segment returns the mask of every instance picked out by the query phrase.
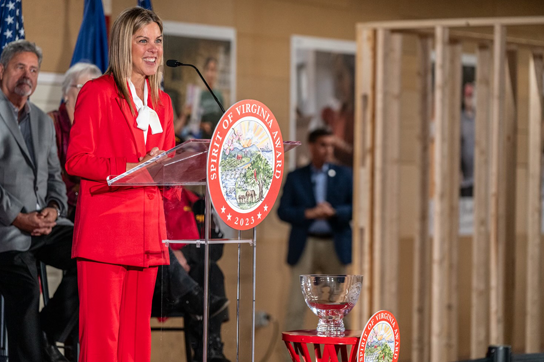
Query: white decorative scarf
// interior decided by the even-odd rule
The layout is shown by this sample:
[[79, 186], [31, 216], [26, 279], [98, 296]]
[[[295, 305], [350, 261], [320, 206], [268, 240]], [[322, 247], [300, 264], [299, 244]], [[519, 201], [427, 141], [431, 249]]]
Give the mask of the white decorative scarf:
[[147, 106], [148, 90], [147, 81], [144, 80], [144, 102], [137, 96], [134, 84], [133, 84], [129, 78], [128, 82], [132, 95], [133, 101], [136, 107], [138, 112], [137, 123], [137, 127], [144, 131], [144, 143], [147, 139], [147, 134], [150, 126], [152, 134], [162, 133], [163, 131], [160, 121], [156, 112], [151, 108]]

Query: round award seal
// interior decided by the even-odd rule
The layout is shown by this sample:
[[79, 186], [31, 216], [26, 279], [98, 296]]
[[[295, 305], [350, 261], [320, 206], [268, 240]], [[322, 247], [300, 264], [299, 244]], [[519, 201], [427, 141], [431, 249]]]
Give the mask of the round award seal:
[[255, 100], [243, 100], [231, 106], [225, 113], [216, 127], [210, 142], [207, 161], [207, 181], [209, 193], [216, 212], [225, 223], [232, 228], [239, 230], [246, 230], [257, 226], [269, 213], [278, 195], [283, 175], [284, 163], [284, 155], [283, 140], [279, 126], [272, 112], [263, 104]]
[[388, 311], [383, 310], [374, 314], [368, 321], [363, 331], [359, 342], [357, 360], [359, 362], [381, 361], [388, 362], [397, 362], [399, 357], [400, 345], [400, 337], [398, 324], [394, 316]]

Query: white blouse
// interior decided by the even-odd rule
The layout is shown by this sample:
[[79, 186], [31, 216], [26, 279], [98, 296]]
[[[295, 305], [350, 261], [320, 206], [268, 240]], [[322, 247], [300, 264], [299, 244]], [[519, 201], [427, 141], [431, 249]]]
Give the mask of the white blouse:
[[162, 133], [163, 131], [160, 121], [156, 112], [151, 108], [147, 106], [148, 94], [148, 90], [147, 81], [144, 81], [144, 101], [142, 101], [137, 95], [134, 85], [129, 78], [128, 82], [132, 96], [133, 101], [136, 107], [138, 112], [137, 120], [137, 127], [144, 131], [144, 141], [146, 144], [147, 138], [148, 129], [151, 128], [152, 134]]

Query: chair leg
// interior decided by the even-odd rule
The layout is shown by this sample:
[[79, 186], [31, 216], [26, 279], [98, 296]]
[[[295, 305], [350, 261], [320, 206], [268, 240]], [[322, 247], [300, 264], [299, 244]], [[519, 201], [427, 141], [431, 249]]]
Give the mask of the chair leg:
[[48, 285], [46, 266], [43, 262], [39, 262], [39, 273], [41, 283], [41, 287], [44, 304], [45, 306], [49, 303], [50, 297]]
[[[79, 344], [78, 335], [77, 324], [79, 317], [79, 313], [74, 313], [69, 322], [64, 329], [57, 341], [63, 343], [64, 347], [64, 355], [71, 361], [75, 362], [79, 361]], [[69, 338], [71, 335], [71, 339]]]
[[7, 334], [7, 330], [5, 320], [5, 306], [4, 299], [2, 295], [0, 295], [0, 362], [6, 362], [8, 357]]
[[[175, 315], [171, 317], [175, 317], [177, 318], [181, 317], [184, 323], [183, 327], [152, 327], [150, 331], [170, 332], [184, 332], [184, 338], [186, 357], [186, 362], [192, 362], [193, 358], [191, 343], [190, 337], [188, 333], [187, 321], [184, 315]], [[157, 317], [152, 315], [152, 318], [159, 318]]]
[[79, 316], [77, 312], [73, 314], [68, 323], [59, 337], [58, 341], [62, 343], [66, 343], [65, 342], [68, 338], [68, 337], [72, 332], [76, 326], [78, 321]]
[[186, 360], [187, 362], [191, 362], [192, 360], [192, 352], [190, 340], [187, 328], [186, 318], [184, 315], [183, 320], [184, 325], [183, 329], [185, 345], [186, 356]]

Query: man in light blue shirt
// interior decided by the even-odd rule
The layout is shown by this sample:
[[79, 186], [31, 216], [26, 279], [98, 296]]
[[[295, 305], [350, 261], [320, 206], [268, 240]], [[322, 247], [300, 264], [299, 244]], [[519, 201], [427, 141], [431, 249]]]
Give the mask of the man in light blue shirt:
[[351, 253], [352, 233], [350, 223], [352, 216], [352, 173], [349, 168], [331, 163], [333, 155], [335, 138], [331, 131], [324, 129], [318, 129], [310, 133], [308, 140], [312, 163], [288, 174], [278, 210], [280, 219], [291, 224], [287, 261], [291, 268], [291, 286], [286, 317], [285, 330], [294, 330], [303, 328], [304, 316], [307, 309], [301, 293], [299, 275], [318, 273], [327, 274], [345, 274], [347, 265], [351, 263]]

